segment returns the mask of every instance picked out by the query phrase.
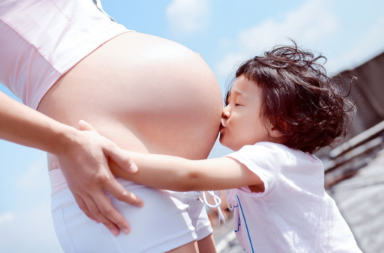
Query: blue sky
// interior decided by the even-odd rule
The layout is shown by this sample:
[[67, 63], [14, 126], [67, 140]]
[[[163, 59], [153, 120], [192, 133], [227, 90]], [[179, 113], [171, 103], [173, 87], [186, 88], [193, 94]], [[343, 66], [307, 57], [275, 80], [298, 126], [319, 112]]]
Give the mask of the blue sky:
[[[240, 62], [277, 44], [289, 43], [287, 38], [292, 38], [301, 46], [326, 56], [328, 60], [326, 67], [329, 73], [335, 73], [361, 64], [384, 51], [384, 1], [378, 0], [363, 1], [357, 0], [340, 0], [336, 1], [326, 0], [274, 0], [270, 1], [244, 0], [231, 1], [227, 0], [144, 0], [140, 1], [111, 0], [103, 2], [104, 10], [127, 28], [176, 41], [200, 53], [215, 73], [223, 92], [232, 78], [234, 71]], [[50, 191], [44, 152], [21, 146], [0, 140], [0, 252], [14, 253], [25, 252], [62, 252], [54, 233], [50, 215]], [[211, 157], [219, 157], [231, 151], [216, 144], [211, 153]], [[16, 99], [4, 86], [0, 85], [0, 90]]]

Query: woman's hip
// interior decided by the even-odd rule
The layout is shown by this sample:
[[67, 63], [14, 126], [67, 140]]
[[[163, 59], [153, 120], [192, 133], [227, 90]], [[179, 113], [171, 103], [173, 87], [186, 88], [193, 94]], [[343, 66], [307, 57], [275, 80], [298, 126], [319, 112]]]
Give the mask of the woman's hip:
[[181, 197], [171, 192], [158, 190], [141, 185], [122, 179], [117, 179], [125, 188], [144, 200], [144, 207], [141, 208], [129, 205], [116, 199], [112, 195], [108, 195], [115, 208], [124, 216], [129, 223], [132, 231], [127, 235], [122, 233], [118, 236], [113, 236], [110, 232], [103, 224], [99, 224], [90, 219], [81, 211], [69, 189], [65, 188], [52, 195], [52, 214], [55, 230], [61, 245], [65, 252], [90, 252], [95, 253], [100, 252], [165, 252], [181, 246], [195, 240], [204, 238], [212, 232], [203, 204], [199, 199], [197, 193], [190, 193]]

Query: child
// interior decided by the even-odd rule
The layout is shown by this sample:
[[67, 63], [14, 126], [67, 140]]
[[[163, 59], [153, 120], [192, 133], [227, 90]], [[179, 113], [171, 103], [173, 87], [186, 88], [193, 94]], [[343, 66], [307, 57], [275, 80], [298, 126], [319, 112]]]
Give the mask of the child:
[[[223, 110], [220, 131], [220, 142], [236, 152], [222, 158], [205, 160], [189, 160], [172, 156], [143, 154], [128, 152], [130, 156], [139, 169], [136, 174], [128, 174], [111, 164], [116, 175], [152, 187], [177, 191], [196, 191], [230, 189], [228, 200], [234, 210], [235, 233], [245, 252], [325, 252], [361, 252], [358, 247], [350, 230], [333, 201], [324, 190], [324, 170], [322, 162], [312, 154], [316, 151], [330, 144], [340, 136], [345, 136], [347, 127], [352, 119], [354, 108], [353, 104], [340, 94], [337, 81], [326, 76], [324, 68], [317, 62], [323, 56], [315, 57], [312, 53], [299, 49], [295, 43], [294, 46], [277, 47], [261, 56], [248, 60], [237, 70], [234, 84], [226, 98], [226, 105]], [[91, 126], [84, 124], [80, 128], [91, 130]]]

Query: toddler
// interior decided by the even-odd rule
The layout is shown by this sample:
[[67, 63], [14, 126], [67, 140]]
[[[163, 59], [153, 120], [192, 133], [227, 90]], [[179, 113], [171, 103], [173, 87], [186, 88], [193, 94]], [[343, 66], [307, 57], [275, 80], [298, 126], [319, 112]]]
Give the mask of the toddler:
[[[323, 67], [318, 61], [324, 56], [315, 57], [312, 53], [301, 49], [295, 45], [277, 47], [261, 56], [254, 57], [240, 66], [236, 73], [236, 78], [231, 89], [226, 96], [226, 105], [223, 110], [220, 131], [220, 143], [236, 152], [222, 158], [203, 160], [188, 160], [183, 158], [161, 155], [152, 155], [129, 152], [129, 156], [139, 169], [134, 175], [126, 173], [115, 165], [110, 164], [115, 175], [156, 188], [178, 191], [196, 191], [230, 189], [227, 198], [234, 213], [234, 225], [237, 238], [246, 252], [278, 253], [285, 252], [322, 252], [326, 253], [339, 252], [361, 252], [347, 224], [341, 215], [335, 203], [326, 193], [324, 187], [324, 170], [322, 162], [312, 154], [321, 148], [329, 145], [339, 138], [345, 135], [354, 113], [354, 104], [341, 94], [340, 85], [343, 80], [332, 79], [327, 76]], [[92, 130], [91, 126], [84, 123], [80, 126], [84, 130]]]

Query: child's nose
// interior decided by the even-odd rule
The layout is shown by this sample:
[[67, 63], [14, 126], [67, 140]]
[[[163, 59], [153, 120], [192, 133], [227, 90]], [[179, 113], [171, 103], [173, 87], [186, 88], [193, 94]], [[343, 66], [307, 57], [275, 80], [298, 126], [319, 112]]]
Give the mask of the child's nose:
[[227, 121], [230, 115], [230, 113], [228, 109], [227, 111], [225, 107], [222, 112], [221, 122], [221, 126], [226, 127], [227, 125]]
[[224, 108], [223, 109], [222, 114], [222, 118], [227, 119], [229, 118], [230, 114], [230, 112], [228, 106]]

